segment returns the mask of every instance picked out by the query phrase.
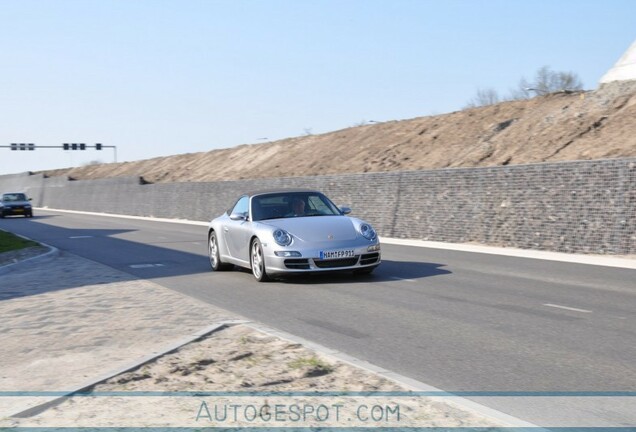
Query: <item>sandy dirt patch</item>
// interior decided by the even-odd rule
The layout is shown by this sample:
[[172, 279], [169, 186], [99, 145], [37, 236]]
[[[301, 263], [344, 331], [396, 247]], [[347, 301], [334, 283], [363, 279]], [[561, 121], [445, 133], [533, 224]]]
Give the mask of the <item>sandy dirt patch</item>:
[[[372, 373], [316, 353], [300, 345], [255, 330], [245, 324], [227, 328], [184, 346], [136, 369], [112, 378], [90, 389], [96, 397], [74, 397], [33, 417], [7, 420], [8, 425], [26, 427], [62, 427], [66, 426], [87, 427], [140, 426], [219, 427], [260, 426], [283, 427], [326, 427], [330, 426], [373, 427], [408, 427], [412, 426], [443, 427], [496, 427], [505, 425], [460, 407], [444, 398], [409, 395], [408, 389]], [[172, 396], [160, 396], [159, 392], [171, 392]], [[196, 392], [219, 392], [197, 396]], [[275, 392], [300, 392], [280, 395]], [[188, 392], [180, 395], [173, 392]]]

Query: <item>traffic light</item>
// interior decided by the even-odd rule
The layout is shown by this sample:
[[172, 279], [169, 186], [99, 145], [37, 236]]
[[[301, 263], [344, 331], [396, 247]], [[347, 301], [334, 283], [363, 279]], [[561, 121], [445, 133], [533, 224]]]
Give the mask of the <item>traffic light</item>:
[[[28, 150], [31, 151], [35, 150], [36, 146], [32, 143], [11, 143], [9, 148], [13, 151], [19, 150], [22, 151]], [[1, 147], [6, 147], [4, 146], [0, 146]]]
[[[64, 143], [63, 145], [63, 149], [66, 150], [85, 150], [90, 147], [85, 143]], [[96, 149], [101, 150], [101, 144], [97, 144], [95, 147]]]

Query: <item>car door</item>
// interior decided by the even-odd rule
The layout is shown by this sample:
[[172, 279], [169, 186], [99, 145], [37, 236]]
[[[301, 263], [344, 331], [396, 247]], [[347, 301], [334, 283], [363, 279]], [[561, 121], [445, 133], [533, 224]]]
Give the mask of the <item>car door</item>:
[[[227, 220], [223, 228], [223, 235], [225, 243], [228, 247], [228, 251], [232, 258], [240, 260], [249, 263], [249, 235], [251, 228], [251, 222], [248, 220], [249, 196], [242, 196], [237, 202], [231, 211], [230, 216]], [[234, 215], [244, 215], [246, 219], [240, 219], [236, 220], [230, 219]]]

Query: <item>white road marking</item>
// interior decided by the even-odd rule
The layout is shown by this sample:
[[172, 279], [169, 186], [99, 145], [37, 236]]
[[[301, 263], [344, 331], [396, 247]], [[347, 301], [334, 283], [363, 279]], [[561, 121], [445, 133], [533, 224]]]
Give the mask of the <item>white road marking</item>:
[[85, 236], [74, 236], [68, 237], [71, 239], [80, 239], [89, 238], [93, 238], [93, 236], [83, 235]]
[[404, 281], [410, 282], [414, 282], [416, 281], [415, 279], [403, 278], [395, 276], [391, 276], [390, 279]]
[[543, 306], [551, 307], [556, 308], [572, 311], [584, 313], [592, 313], [592, 311], [583, 309], [576, 308], [565, 306], [553, 304], [543, 304]]
[[128, 267], [137, 269], [142, 268], [149, 268], [158, 267], [162, 267], [165, 265], [161, 264], [134, 264], [136, 265], [131, 265]]

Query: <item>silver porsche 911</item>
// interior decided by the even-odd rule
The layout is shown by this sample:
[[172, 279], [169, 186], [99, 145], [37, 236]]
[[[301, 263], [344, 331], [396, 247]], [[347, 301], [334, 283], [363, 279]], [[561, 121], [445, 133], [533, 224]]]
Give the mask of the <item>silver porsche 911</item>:
[[271, 277], [294, 273], [350, 270], [356, 273], [370, 274], [380, 263], [380, 244], [375, 230], [366, 222], [346, 215], [350, 213], [350, 209], [337, 207], [322, 193], [310, 190], [278, 190], [252, 193], [241, 196], [230, 210], [210, 222], [208, 233], [208, 249], [211, 266], [214, 271], [224, 270], [236, 265], [250, 269], [257, 281], [266, 281]]

